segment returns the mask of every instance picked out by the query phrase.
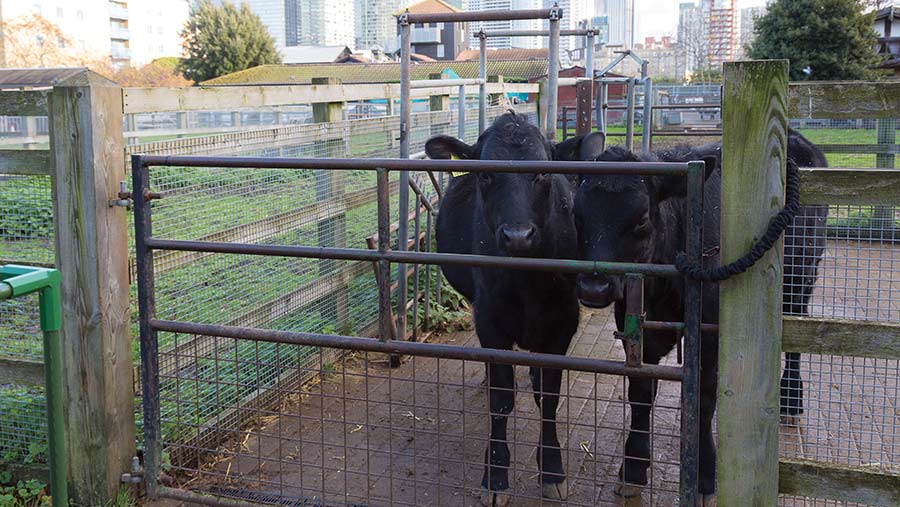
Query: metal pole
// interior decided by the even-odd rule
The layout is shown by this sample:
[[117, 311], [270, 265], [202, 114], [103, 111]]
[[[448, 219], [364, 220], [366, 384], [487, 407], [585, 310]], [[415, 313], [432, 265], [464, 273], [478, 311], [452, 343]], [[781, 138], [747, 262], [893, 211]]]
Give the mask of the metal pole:
[[158, 495], [158, 477], [162, 462], [162, 451], [160, 437], [160, 405], [159, 394], [158, 341], [157, 332], [150, 326], [150, 320], [155, 319], [155, 297], [153, 257], [153, 249], [146, 244], [152, 235], [150, 203], [146, 201], [145, 192], [149, 192], [149, 169], [145, 167], [143, 157], [135, 154], [132, 158], [132, 194], [135, 218], [135, 244], [138, 290], [142, 396], [144, 424], [144, 454], [145, 484], [147, 496], [154, 500]]
[[480, 135], [486, 129], [486, 82], [487, 78], [486, 47], [486, 38], [482, 30], [479, 34], [479, 40], [480, 46], [479, 51], [479, 75], [482, 81], [479, 87], [479, 111], [478, 134]]
[[548, 80], [549, 96], [547, 111], [546, 138], [551, 141], [556, 139], [557, 119], [558, 93], [559, 55], [560, 33], [560, 20], [563, 15], [562, 9], [555, 6], [551, 9], [549, 24], [550, 29], [549, 50]]
[[592, 29], [587, 35], [586, 40], [586, 58], [585, 67], [586, 73], [585, 75], [593, 81], [594, 77], [594, 40], [595, 34]]
[[626, 137], [625, 141], [626, 149], [633, 150], [634, 113], [635, 99], [635, 90], [636, 78], [632, 78], [627, 81], [626, 104]]
[[652, 139], [652, 89], [652, 81], [650, 77], [645, 77], [643, 80], [644, 96], [642, 130], [642, 152], [646, 154], [650, 152]]
[[465, 100], [466, 102], [465, 86], [458, 86], [458, 138], [461, 140], [465, 140]]
[[[377, 169], [377, 202], [378, 252], [383, 255], [390, 250], [390, 189], [389, 174], [386, 169]], [[391, 302], [390, 285], [391, 287], [390, 261], [382, 258], [377, 261], [378, 275], [377, 279], [379, 296], [378, 308], [379, 326], [379, 340], [383, 342], [387, 341], [392, 337]]]
[[[701, 281], [685, 277], [685, 319], [683, 376], [681, 398], [681, 433], [680, 456], [681, 463], [680, 484], [681, 505], [690, 506], [697, 506], [699, 463], [699, 404], [701, 324]], [[688, 261], [694, 263], [700, 262], [702, 258], [702, 232], [704, 163], [691, 162], [687, 178], [687, 199], [688, 221], [686, 240]]]
[[[407, 14], [403, 14], [397, 19], [400, 26], [400, 50], [401, 54], [400, 73], [401, 102], [400, 107], [400, 159], [409, 159], [410, 97], [410, 27]], [[399, 184], [398, 251], [403, 252], [407, 251], [408, 229], [409, 171], [401, 171]], [[405, 341], [406, 325], [407, 282], [405, 263], [398, 263], [397, 328], [397, 340]]]
[[600, 85], [600, 96], [597, 114], [598, 118], [598, 131], [606, 133], [607, 127], [608, 90], [608, 84], [601, 80]]

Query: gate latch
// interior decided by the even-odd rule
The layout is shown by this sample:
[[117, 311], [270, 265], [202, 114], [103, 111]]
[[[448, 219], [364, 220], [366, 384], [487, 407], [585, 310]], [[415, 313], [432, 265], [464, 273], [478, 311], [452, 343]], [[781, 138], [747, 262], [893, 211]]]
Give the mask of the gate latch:
[[[127, 190], [125, 181], [120, 181], [118, 196], [117, 194], [118, 199], [110, 200], [109, 205], [110, 207], [117, 206], [125, 207], [130, 209], [130, 208], [133, 203], [133, 194]], [[163, 198], [162, 194], [158, 192], [152, 192], [145, 189], [143, 193], [145, 201], [149, 201]]]

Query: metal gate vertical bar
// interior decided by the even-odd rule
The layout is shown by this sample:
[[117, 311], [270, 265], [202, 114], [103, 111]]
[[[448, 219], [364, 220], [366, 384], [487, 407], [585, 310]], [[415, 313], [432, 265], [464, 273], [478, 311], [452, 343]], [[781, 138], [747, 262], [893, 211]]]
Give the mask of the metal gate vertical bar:
[[[684, 356], [681, 398], [680, 492], [682, 505], [692, 507], [697, 506], [699, 462], [699, 409], [700, 357], [701, 335], [700, 331], [701, 313], [701, 281], [685, 278], [685, 311]], [[702, 260], [702, 230], [704, 166], [703, 162], [693, 162], [689, 164], [687, 179], [687, 205], [688, 219], [686, 239], [686, 251], [689, 262], [694, 263]]]
[[[401, 54], [400, 75], [401, 102], [400, 107], [400, 159], [409, 159], [411, 97], [410, 96], [410, 26], [407, 15], [403, 14], [397, 19], [400, 26], [400, 50]], [[399, 184], [398, 229], [398, 251], [407, 251], [408, 231], [409, 171], [401, 171]], [[406, 340], [406, 322], [407, 286], [406, 263], [398, 263], [397, 326], [397, 340]]]
[[158, 370], [158, 347], [157, 332], [150, 326], [150, 320], [155, 318], [155, 297], [153, 259], [153, 250], [147, 246], [147, 239], [152, 235], [151, 222], [151, 212], [147, 197], [149, 197], [149, 171], [144, 166], [143, 157], [135, 154], [132, 158], [132, 194], [135, 218], [135, 241], [139, 312], [142, 397], [144, 428], [144, 462], [146, 491], [149, 498], [156, 498], [158, 494], [158, 478], [161, 462], [159, 381]]
[[478, 134], [480, 135], [486, 129], [486, 84], [487, 80], [486, 47], [486, 37], [483, 30], [478, 33], [479, 39], [479, 76], [481, 80], [479, 87], [479, 105]]
[[[389, 174], [386, 169], [381, 168], [377, 170], [377, 214], [378, 236], [378, 252], [383, 255], [389, 251], [390, 247], [390, 189]], [[384, 342], [391, 338], [391, 328], [392, 324], [390, 308], [391, 304], [390, 288], [391, 284], [391, 272], [389, 259], [380, 258], [377, 263], [379, 274], [377, 278], [379, 298], [378, 314], [379, 324], [379, 340]]]
[[466, 101], [465, 86], [461, 84], [458, 88], [458, 118], [457, 137], [461, 140], [465, 141], [465, 125], [466, 121], [465, 104]]
[[636, 78], [627, 78], [626, 103], [626, 117], [625, 124], [626, 130], [625, 145], [627, 150], [633, 150], [633, 146], [635, 107], [635, 102]]
[[563, 15], [562, 9], [555, 7], [551, 9], [549, 19], [549, 45], [548, 79], [549, 97], [546, 118], [546, 138], [551, 141], [556, 140], [558, 97], [559, 57], [560, 47], [560, 20]]
[[642, 153], [649, 153], [651, 149], [652, 137], [652, 79], [647, 75], [643, 80], [644, 101], [643, 106], [642, 131]]

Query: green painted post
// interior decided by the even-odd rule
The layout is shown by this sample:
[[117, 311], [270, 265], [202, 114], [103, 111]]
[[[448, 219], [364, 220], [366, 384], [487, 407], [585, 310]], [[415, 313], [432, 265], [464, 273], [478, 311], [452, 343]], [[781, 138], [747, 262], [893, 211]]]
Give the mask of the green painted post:
[[60, 296], [60, 276], [58, 270], [23, 266], [9, 265], [0, 267], [0, 300], [21, 296], [39, 291], [40, 324], [43, 335], [46, 409], [47, 413], [49, 466], [50, 470], [50, 488], [53, 507], [66, 507], [68, 503], [68, 490], [66, 453], [62, 343], [60, 335], [61, 323]]

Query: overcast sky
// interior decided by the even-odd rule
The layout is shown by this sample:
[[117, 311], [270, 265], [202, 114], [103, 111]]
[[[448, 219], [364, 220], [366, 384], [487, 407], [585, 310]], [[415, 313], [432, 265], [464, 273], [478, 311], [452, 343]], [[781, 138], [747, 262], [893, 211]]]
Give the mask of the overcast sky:
[[[678, 6], [683, 0], [635, 0], [636, 18], [635, 23], [637, 36], [635, 42], [643, 41], [644, 37], [676, 34], [678, 22]], [[764, 5], [766, 0], [737, 0], [736, 9]]]

